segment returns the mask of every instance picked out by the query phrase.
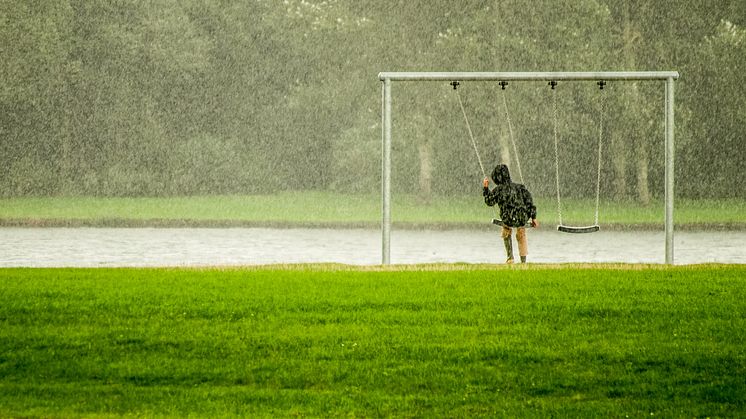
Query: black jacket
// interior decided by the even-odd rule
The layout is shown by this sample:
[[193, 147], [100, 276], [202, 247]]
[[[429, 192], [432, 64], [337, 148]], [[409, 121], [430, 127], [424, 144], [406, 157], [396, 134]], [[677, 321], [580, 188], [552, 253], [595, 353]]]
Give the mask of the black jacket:
[[512, 182], [510, 176], [508, 167], [502, 164], [495, 167], [492, 173], [491, 178], [497, 186], [490, 191], [487, 187], [483, 187], [483, 194], [485, 202], [488, 206], [498, 205], [500, 209], [500, 217], [504, 225], [511, 227], [522, 227], [526, 225], [530, 219], [536, 219], [536, 208], [533, 202], [530, 192], [526, 189], [524, 185]]

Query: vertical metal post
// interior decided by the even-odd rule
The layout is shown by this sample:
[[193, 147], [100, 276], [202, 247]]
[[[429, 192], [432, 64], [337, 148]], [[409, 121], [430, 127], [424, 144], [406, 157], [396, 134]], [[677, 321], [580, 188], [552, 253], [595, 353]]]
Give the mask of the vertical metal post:
[[673, 214], [674, 210], [674, 130], [674, 79], [670, 76], [666, 81], [665, 96], [666, 94], [665, 107], [665, 202], [665, 263], [669, 265], [674, 263], [674, 246], [673, 242], [674, 230]]
[[392, 130], [391, 105], [392, 101], [391, 94], [391, 80], [387, 78], [383, 82], [383, 87], [382, 98], [383, 104], [382, 121], [383, 127], [382, 150], [382, 264], [386, 265], [390, 264], [390, 244], [391, 222], [391, 207], [390, 203], [391, 195], [391, 144]]

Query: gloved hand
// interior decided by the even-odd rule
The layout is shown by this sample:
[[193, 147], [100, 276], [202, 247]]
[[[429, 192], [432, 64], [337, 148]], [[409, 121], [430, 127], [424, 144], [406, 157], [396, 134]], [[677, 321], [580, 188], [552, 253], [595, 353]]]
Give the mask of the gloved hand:
[[483, 186], [484, 188], [488, 188], [489, 186], [489, 179], [485, 177], [483, 181]]
[[539, 224], [537, 220], [535, 219], [531, 219], [531, 226], [535, 228], [539, 226]]

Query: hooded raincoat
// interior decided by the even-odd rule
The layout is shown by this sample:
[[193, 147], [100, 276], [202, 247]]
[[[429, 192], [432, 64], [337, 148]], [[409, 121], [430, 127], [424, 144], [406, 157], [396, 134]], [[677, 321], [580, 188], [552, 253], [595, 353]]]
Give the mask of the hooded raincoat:
[[500, 211], [500, 217], [504, 225], [510, 227], [525, 227], [529, 220], [536, 218], [536, 208], [533, 202], [531, 194], [524, 185], [512, 182], [507, 165], [501, 164], [495, 167], [491, 175], [491, 177], [496, 186], [491, 191], [485, 186], [483, 193], [485, 203], [489, 206], [499, 205]]

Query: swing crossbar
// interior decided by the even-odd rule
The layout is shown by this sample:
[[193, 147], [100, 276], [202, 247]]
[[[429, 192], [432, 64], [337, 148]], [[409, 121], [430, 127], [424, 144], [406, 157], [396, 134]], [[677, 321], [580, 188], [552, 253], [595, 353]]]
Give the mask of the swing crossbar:
[[558, 225], [557, 228], [558, 231], [568, 233], [591, 233], [600, 231], [600, 226], [596, 225], [577, 227], [561, 225]]
[[599, 72], [382, 72], [378, 74], [379, 80], [402, 81], [521, 81], [589, 81], [593, 80], [616, 81], [633, 81], [679, 79], [679, 73], [675, 71], [626, 71], [606, 72]]

